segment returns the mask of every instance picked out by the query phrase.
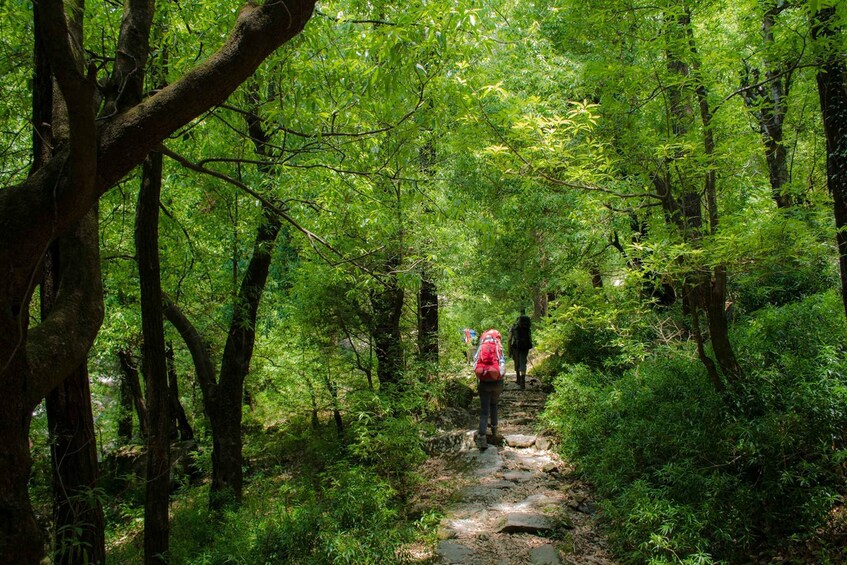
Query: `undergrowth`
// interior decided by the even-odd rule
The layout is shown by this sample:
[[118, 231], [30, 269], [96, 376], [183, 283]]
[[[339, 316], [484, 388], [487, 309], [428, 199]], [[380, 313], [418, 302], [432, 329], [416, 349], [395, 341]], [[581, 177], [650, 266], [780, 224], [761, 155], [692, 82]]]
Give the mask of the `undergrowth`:
[[[744, 369], [743, 382], [725, 395], [717, 394], [688, 344], [658, 348], [642, 362], [618, 372], [604, 369], [601, 363], [569, 364], [554, 379], [555, 388], [543, 418], [561, 433], [564, 450], [596, 488], [612, 543], [625, 563], [745, 563], [776, 556], [788, 547], [812, 538], [824, 526], [833, 508], [844, 501], [847, 452], [847, 359], [845, 355], [845, 328], [838, 295], [830, 292], [787, 305], [762, 309], [738, 325], [731, 335]], [[843, 548], [818, 544], [812, 561], [835, 564], [846, 557]]]

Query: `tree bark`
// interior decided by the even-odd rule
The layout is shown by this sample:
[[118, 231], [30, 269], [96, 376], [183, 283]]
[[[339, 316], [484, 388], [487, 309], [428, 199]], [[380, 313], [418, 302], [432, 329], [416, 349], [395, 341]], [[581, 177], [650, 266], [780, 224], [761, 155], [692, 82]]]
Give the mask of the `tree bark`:
[[143, 393], [140, 384], [138, 371], [130, 350], [127, 348], [121, 348], [118, 352], [118, 356], [122, 373], [122, 381], [126, 383], [129, 390], [139, 423], [139, 431], [142, 438], [146, 439], [148, 435], [147, 420], [147, 411]]
[[[97, 449], [89, 386], [87, 362], [83, 362], [63, 382], [47, 395], [45, 402], [50, 440], [52, 465], [54, 541], [54, 564], [63, 565], [85, 562], [95, 564], [105, 563], [105, 526], [103, 510], [99, 500], [94, 494], [98, 479]], [[42, 318], [47, 320], [56, 300], [56, 292], [60, 284], [61, 244], [53, 244], [45, 259], [45, 266], [41, 286], [41, 304]], [[95, 208], [91, 222], [96, 230], [97, 222]], [[96, 245], [96, 239], [91, 244]]]
[[812, 27], [812, 39], [820, 44], [821, 53], [816, 77], [826, 142], [826, 159], [827, 185], [833, 200], [837, 245], [839, 256], [842, 301], [847, 314], [847, 85], [844, 80], [847, 76], [843, 55], [837, 48], [837, 31], [835, 25], [836, 8], [834, 6], [817, 11]]
[[143, 164], [142, 181], [136, 214], [135, 240], [140, 283], [143, 343], [142, 366], [145, 377], [148, 434], [146, 444], [147, 457], [144, 544], [144, 558], [146, 564], [169, 562], [169, 511], [170, 459], [170, 400], [165, 353], [162, 296], [158, 244], [158, 224], [162, 169], [162, 155], [154, 151]]
[[[790, 88], [792, 72], [765, 56], [765, 82], [754, 88], [749, 88], [750, 81], [758, 82], [760, 75], [758, 69], [745, 69], [742, 86], [748, 87], [744, 92], [744, 101], [757, 120], [761, 137], [764, 145], [772, 196], [778, 208], [786, 209], [795, 205], [792, 196], [784, 191], [789, 181], [789, 173], [787, 161], [787, 153], [783, 140], [783, 124], [787, 109], [788, 92]], [[782, 2], [777, 2], [764, 12], [762, 23], [762, 39], [766, 48], [773, 48], [774, 42], [772, 29], [776, 22], [776, 18], [789, 4]]]
[[400, 379], [403, 366], [403, 355], [400, 322], [404, 300], [404, 293], [397, 280], [396, 269], [399, 265], [399, 260], [398, 256], [393, 256], [385, 263], [387, 267], [382, 289], [372, 294], [371, 299], [373, 314], [373, 339], [377, 364], [377, 378], [382, 386], [391, 385], [395, 386], [400, 384]]
[[439, 312], [437, 287], [431, 278], [428, 272], [424, 271], [422, 275], [421, 285], [418, 298], [418, 347], [421, 360], [428, 363], [438, 363], [439, 345], [438, 341], [439, 333]]
[[134, 427], [133, 420], [134, 401], [131, 387], [126, 373], [122, 370], [119, 379], [119, 399], [120, 413], [118, 417], [116, 433], [118, 440], [118, 446], [129, 445], [132, 441]]
[[169, 342], [166, 347], [166, 358], [168, 370], [168, 384], [170, 396], [171, 412], [173, 419], [171, 437], [182, 441], [193, 440], [194, 434], [186, 414], [179, 397], [178, 378], [175, 366], [174, 353], [172, 345]]

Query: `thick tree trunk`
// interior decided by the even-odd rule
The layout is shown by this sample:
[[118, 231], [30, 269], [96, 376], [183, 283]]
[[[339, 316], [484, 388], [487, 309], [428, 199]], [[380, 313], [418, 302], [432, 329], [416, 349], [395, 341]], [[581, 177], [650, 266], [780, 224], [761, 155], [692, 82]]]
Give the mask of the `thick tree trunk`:
[[[105, 527], [103, 511], [99, 499], [93, 494], [98, 478], [97, 453], [87, 367], [87, 363], [83, 363], [57, 387], [47, 395], [45, 401], [51, 449], [53, 492], [53, 514], [55, 538], [54, 562], [58, 565], [66, 565], [85, 562], [95, 564], [105, 563]], [[45, 260], [45, 267], [41, 285], [41, 302], [42, 318], [46, 320], [55, 304], [61, 260], [59, 245], [53, 245]]]
[[[833, 199], [837, 246], [839, 255], [842, 300], [847, 314], [847, 83], [847, 70], [841, 53], [832, 45], [826, 45], [826, 52], [822, 53], [817, 73], [817, 82], [826, 143], [826, 159], [827, 185]], [[812, 28], [812, 36], [815, 41], [828, 39], [830, 43], [836, 43], [837, 32], [835, 28], [835, 6], [817, 12]]]
[[162, 169], [162, 155], [154, 151], [144, 163], [136, 216], [135, 238], [141, 295], [143, 346], [142, 366], [145, 377], [148, 433], [146, 445], [147, 459], [144, 542], [144, 556], [146, 564], [169, 562], [169, 511], [170, 459], [170, 401], [165, 353], [162, 298], [158, 244], [158, 224]]
[[430, 363], [438, 363], [439, 347], [438, 341], [439, 333], [439, 312], [437, 287], [425, 271], [422, 276], [421, 286], [418, 299], [418, 347], [421, 360]]
[[[98, 479], [97, 452], [86, 359], [70, 373], [70, 375], [47, 395], [45, 402], [51, 446], [53, 501], [54, 562], [58, 565], [66, 565], [85, 562], [95, 564], [105, 564], [105, 527], [103, 510], [98, 497], [94, 494]], [[68, 121], [61, 104], [55, 112], [53, 106], [59, 101], [53, 97], [53, 78], [40, 32], [40, 8], [34, 7], [36, 38], [35, 56], [36, 64], [33, 99], [33, 163], [31, 174], [44, 166], [52, 155], [55, 137], [60, 137], [64, 129], [60, 124]], [[44, 257], [40, 296], [42, 321], [47, 321], [56, 304], [61, 283], [62, 259], [61, 240], [52, 244]], [[89, 214], [88, 222], [94, 234], [98, 228], [96, 206]], [[100, 254], [96, 237], [90, 237], [91, 255]], [[81, 37], [81, 19], [75, 18], [73, 22], [76, 38]], [[86, 281], [90, 287], [99, 286], [99, 281]], [[99, 279], [99, 268], [89, 274]], [[74, 259], [66, 256], [65, 261]]]
[[93, 490], [97, 488], [98, 472], [97, 454], [87, 367], [83, 364], [46, 398], [48, 423], [51, 439], [51, 457], [53, 461], [53, 507], [55, 530], [55, 565], [73, 565], [81, 563], [102, 564], [106, 563], [104, 514], [99, 498]]

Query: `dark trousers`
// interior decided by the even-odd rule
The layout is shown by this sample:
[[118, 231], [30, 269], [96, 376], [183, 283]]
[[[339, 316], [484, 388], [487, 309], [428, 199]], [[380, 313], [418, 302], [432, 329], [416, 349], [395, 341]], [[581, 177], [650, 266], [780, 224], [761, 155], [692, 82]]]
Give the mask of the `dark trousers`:
[[481, 404], [479, 428], [479, 436], [484, 437], [486, 433], [486, 428], [490, 416], [491, 427], [496, 427], [498, 423], [498, 412], [497, 408], [499, 397], [503, 389], [503, 379], [496, 381], [479, 381], [478, 388]]
[[528, 353], [528, 349], [513, 348], [513, 358], [515, 367], [517, 384], [522, 388], [525, 386], [525, 382]]

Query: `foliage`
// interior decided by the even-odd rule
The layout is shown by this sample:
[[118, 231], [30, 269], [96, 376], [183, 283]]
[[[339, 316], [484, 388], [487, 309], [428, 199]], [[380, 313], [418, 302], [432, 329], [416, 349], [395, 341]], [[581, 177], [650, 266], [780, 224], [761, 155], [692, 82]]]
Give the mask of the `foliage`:
[[614, 542], [629, 562], [705, 562], [744, 559], [775, 539], [803, 539], [814, 535], [838, 497], [841, 479], [837, 469], [847, 456], [843, 430], [847, 428], [847, 368], [843, 352], [845, 328], [837, 295], [827, 292], [787, 306], [766, 308], [737, 330], [745, 369], [749, 374], [742, 389], [731, 396], [740, 408], [730, 410], [685, 349], [668, 348], [615, 379], [581, 364], [572, 367], [556, 379], [556, 389], [546, 410], [546, 420], [563, 434], [564, 448], [605, 499], [601, 504]]

